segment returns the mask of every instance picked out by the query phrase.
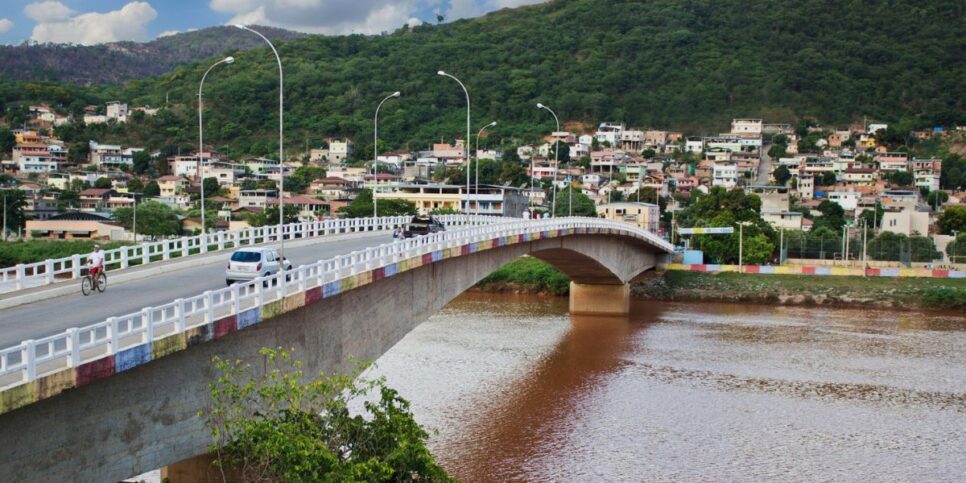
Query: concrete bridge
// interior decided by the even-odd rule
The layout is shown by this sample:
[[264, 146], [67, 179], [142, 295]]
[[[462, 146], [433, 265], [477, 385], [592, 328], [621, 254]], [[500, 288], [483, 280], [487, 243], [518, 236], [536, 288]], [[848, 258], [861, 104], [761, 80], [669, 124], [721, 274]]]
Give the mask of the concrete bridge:
[[207, 453], [211, 440], [199, 415], [208, 405], [207, 385], [214, 377], [210, 362], [214, 355], [258, 362], [261, 347], [294, 347], [308, 374], [347, 370], [349, 357], [375, 360], [421, 322], [497, 268], [521, 256], [530, 255], [547, 261], [573, 278], [570, 311], [580, 313], [627, 314], [629, 301], [628, 283], [663, 260], [672, 247], [654, 235], [627, 224], [596, 219], [566, 218], [550, 220], [505, 222], [456, 229], [432, 235], [357, 250], [291, 270], [287, 281], [275, 275], [267, 288], [261, 281], [208, 291], [39, 339], [0, 351], [0, 472], [13, 481], [114, 481]]

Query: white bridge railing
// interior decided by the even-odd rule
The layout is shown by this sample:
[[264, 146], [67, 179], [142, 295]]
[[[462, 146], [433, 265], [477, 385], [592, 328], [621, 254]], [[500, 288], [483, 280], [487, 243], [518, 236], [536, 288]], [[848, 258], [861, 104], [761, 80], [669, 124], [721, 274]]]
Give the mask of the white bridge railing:
[[[113, 249], [104, 251], [106, 269], [110, 272], [167, 260], [235, 248], [242, 246], [278, 241], [278, 225], [261, 227], [219, 232], [169, 239]], [[83, 269], [86, 265], [87, 255], [73, 255], [73, 256], [14, 266], [0, 269], [0, 293], [7, 293], [82, 277]], [[282, 233], [286, 240], [316, 237], [328, 235], [370, 231], [386, 230], [410, 222], [411, 216], [340, 219], [288, 224], [283, 226]], [[449, 226], [485, 224], [506, 221], [504, 217], [447, 215], [436, 217]]]
[[[193, 297], [175, 300], [167, 304], [145, 308], [135, 313], [109, 318], [102, 322], [84, 327], [69, 329], [62, 333], [35, 340], [27, 340], [16, 346], [0, 350], [0, 391], [24, 384], [43, 376], [99, 359], [235, 315], [239, 316], [238, 326], [242, 327], [242, 316], [246, 311], [319, 287], [325, 289], [331, 283], [427, 254], [480, 242], [553, 230], [607, 229], [610, 233], [637, 238], [664, 252], [670, 253], [674, 249], [671, 245], [654, 234], [629, 224], [593, 218], [559, 218], [540, 220], [519, 220], [475, 226], [392, 242], [301, 266], [280, 274], [203, 293]], [[473, 218], [467, 222], [482, 222]]]

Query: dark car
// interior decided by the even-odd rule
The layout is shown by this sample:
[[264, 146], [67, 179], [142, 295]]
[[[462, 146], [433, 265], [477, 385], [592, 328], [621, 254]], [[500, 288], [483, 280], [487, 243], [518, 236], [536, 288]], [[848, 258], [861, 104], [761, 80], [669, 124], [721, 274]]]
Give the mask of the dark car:
[[430, 216], [414, 216], [403, 232], [404, 238], [409, 238], [445, 231], [445, 226], [435, 218]]

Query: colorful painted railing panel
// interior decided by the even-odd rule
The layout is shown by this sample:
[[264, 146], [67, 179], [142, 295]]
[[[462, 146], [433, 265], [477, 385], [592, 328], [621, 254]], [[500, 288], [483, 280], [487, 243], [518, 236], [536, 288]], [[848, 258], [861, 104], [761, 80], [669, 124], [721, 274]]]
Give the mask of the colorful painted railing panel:
[[[197, 236], [176, 238], [105, 250], [105, 265], [108, 271], [122, 270], [135, 266], [170, 260], [176, 258], [237, 248], [242, 246], [279, 240], [278, 225], [211, 233]], [[86, 263], [86, 255], [74, 256], [0, 268], [0, 293], [7, 293], [79, 278]], [[325, 220], [312, 222], [296, 223], [283, 226], [281, 235], [288, 239], [314, 238], [329, 235], [371, 231], [388, 230], [409, 222], [410, 216]], [[447, 215], [438, 217], [447, 226], [475, 225], [503, 222], [508, 218], [480, 216]]]
[[734, 265], [693, 265], [672, 263], [658, 266], [662, 269], [710, 273], [731, 272], [741, 272], [749, 274], [772, 274], [795, 275], [824, 276], [890, 277], [895, 278], [935, 278], [966, 279], [966, 271], [959, 270], [933, 269], [924, 268], [920, 269], [876, 268], [846, 267], [814, 266], [784, 265], [780, 266], [760, 265], [745, 265], [741, 267]]

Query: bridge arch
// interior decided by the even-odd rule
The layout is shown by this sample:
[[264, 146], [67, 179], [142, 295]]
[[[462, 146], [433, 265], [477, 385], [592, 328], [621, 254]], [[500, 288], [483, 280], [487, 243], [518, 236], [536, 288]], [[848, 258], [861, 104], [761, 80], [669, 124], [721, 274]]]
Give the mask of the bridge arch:
[[571, 276], [578, 287], [607, 287], [626, 291], [627, 283], [656, 264], [663, 251], [642, 238], [616, 232], [605, 234], [563, 234], [475, 250], [462, 246], [463, 254], [441, 258], [389, 276], [376, 270], [371, 281], [299, 306], [286, 299], [278, 302], [284, 309], [273, 315], [265, 305], [260, 321], [240, 330], [233, 330], [219, 338], [200, 332], [193, 335], [210, 341], [191, 346], [191, 339], [185, 335], [186, 348], [144, 364], [110, 375], [23, 407], [0, 416], [0, 447], [6, 448], [6, 458], [0, 462], [0, 472], [16, 480], [118, 480], [206, 453], [211, 441], [200, 416], [208, 405], [207, 384], [215, 377], [210, 362], [215, 355], [254, 362], [261, 360], [258, 351], [264, 347], [291, 347], [304, 362], [306, 374], [349, 370], [349, 357], [376, 360], [414, 328], [498, 268], [526, 254], [546, 261]]

